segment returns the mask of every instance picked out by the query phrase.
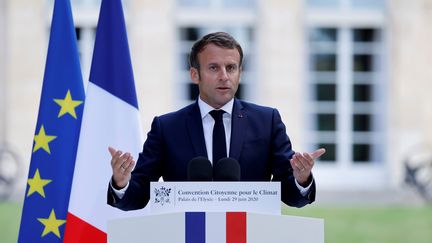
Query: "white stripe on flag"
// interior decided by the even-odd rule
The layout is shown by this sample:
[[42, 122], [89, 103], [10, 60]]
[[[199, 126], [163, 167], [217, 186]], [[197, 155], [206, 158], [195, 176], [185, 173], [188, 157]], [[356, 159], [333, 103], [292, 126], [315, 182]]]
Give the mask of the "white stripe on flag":
[[146, 214], [147, 210], [142, 210], [127, 212], [121, 211], [106, 204], [106, 196], [108, 185], [112, 172], [110, 163], [111, 157], [107, 149], [111, 146], [122, 151], [126, 151], [131, 153], [136, 160], [142, 146], [142, 140], [141, 129], [138, 110], [134, 107], [90, 82], [89, 82], [82, 124], [72, 187], [69, 211], [93, 226], [105, 232], [107, 221], [114, 218]]
[[226, 240], [226, 215], [225, 213], [215, 212], [207, 212], [206, 215], [206, 243], [218, 243], [225, 242]]

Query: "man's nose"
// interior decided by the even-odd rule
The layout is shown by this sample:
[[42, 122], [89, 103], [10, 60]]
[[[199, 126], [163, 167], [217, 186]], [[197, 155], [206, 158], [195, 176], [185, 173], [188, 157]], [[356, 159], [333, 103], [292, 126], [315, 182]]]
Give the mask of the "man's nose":
[[228, 80], [229, 78], [227, 70], [224, 68], [222, 68], [220, 74], [220, 79], [224, 81]]

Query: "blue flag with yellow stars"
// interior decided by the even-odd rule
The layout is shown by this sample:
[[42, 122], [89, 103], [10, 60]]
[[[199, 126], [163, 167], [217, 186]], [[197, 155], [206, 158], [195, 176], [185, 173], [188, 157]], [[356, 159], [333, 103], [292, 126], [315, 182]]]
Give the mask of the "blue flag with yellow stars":
[[48, 51], [38, 116], [26, 189], [18, 242], [62, 242], [65, 226], [72, 180], [79, 137], [85, 95], [80, 67], [75, 30], [69, 0], [55, 0]]

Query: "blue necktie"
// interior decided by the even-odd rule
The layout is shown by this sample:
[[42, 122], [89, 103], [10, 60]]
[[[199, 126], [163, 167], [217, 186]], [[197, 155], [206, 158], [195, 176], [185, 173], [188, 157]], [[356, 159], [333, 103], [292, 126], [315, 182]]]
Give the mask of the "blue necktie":
[[211, 110], [210, 115], [214, 118], [215, 122], [213, 130], [213, 166], [218, 161], [223, 158], [227, 157], [225, 132], [223, 121], [222, 117], [225, 112], [222, 110]]

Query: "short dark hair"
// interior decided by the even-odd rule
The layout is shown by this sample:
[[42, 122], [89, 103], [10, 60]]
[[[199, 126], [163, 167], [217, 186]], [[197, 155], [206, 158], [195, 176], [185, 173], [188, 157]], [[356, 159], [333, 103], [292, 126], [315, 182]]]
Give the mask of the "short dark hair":
[[213, 44], [219, 47], [229, 49], [237, 49], [240, 55], [240, 61], [239, 66], [242, 67], [243, 57], [243, 51], [239, 43], [229, 34], [225, 32], [214, 32], [204, 36], [196, 42], [194, 44], [191, 49], [189, 57], [189, 66], [199, 70], [200, 66], [198, 58], [198, 54], [204, 49], [204, 47], [210, 44]]

